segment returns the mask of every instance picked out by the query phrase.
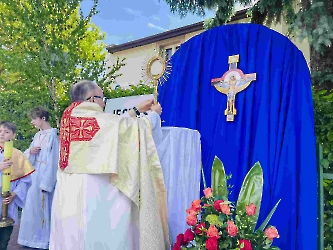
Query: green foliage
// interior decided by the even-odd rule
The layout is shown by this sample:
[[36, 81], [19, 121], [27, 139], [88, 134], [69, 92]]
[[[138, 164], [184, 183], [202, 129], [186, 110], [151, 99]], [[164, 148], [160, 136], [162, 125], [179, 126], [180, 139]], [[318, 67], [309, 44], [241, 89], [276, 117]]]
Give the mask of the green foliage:
[[71, 85], [78, 80], [85, 78], [96, 80], [103, 79], [104, 61], [106, 55], [105, 46], [101, 41], [106, 37], [95, 24], [90, 23], [92, 16], [96, 14], [97, 0], [94, 0], [94, 4], [86, 18], [80, 10], [80, 4], [82, 0], [69, 1], [65, 0], [48, 0], [44, 1], [38, 0], [14, 0], [0, 3], [0, 64], [2, 68], [0, 82], [2, 91], [11, 91], [22, 95], [22, 99], [31, 92], [39, 91], [38, 99], [51, 99], [52, 106], [57, 126], [61, 115], [61, 105]]
[[[187, 235], [189, 230], [193, 236], [194, 240], [188, 243], [180, 242], [175, 242], [183, 249], [206, 249], [207, 239], [214, 240], [219, 249], [234, 250], [238, 250], [244, 248], [245, 243], [240, 240], [246, 240], [247, 244], [251, 244], [251, 249], [280, 249], [272, 246], [273, 240], [268, 238], [264, 229], [276, 230], [276, 237], [278, 237], [278, 232], [274, 227], [270, 226], [266, 227], [268, 223], [275, 211], [278, 204], [273, 208], [271, 212], [267, 217], [263, 225], [258, 230], [254, 230], [256, 225], [260, 209], [263, 183], [263, 175], [260, 163], [256, 163], [250, 170], [244, 179], [237, 203], [236, 207], [233, 202], [228, 201], [228, 192], [226, 192], [226, 197], [222, 200], [220, 193], [210, 189], [205, 190], [205, 196], [201, 198], [200, 203], [205, 205], [199, 206], [199, 200], [193, 201], [191, 207], [185, 211], [188, 213], [187, 221], [192, 224], [191, 228], [186, 231]], [[212, 179], [213, 187], [220, 189], [224, 192], [227, 190], [226, 185], [228, 177], [225, 172], [222, 162], [215, 156], [212, 168]], [[213, 239], [207, 236], [213, 233], [220, 237]], [[248, 210], [246, 205], [251, 205]], [[208, 192], [212, 191], [212, 195]]]
[[280, 23], [283, 19], [289, 26], [290, 32], [298, 36], [301, 40], [307, 38], [312, 46], [319, 51], [331, 45], [333, 37], [333, 17], [331, 12], [332, 8], [331, 0], [300, 1], [292, 0], [262, 0], [253, 5], [251, 0], [208, 0], [204, 1], [188, 0], [165, 0], [169, 5], [173, 13], [178, 12], [183, 17], [189, 13], [205, 16], [205, 10], [211, 10], [215, 11], [215, 17], [206, 21], [205, 26], [207, 29], [222, 25], [228, 22], [234, 14], [235, 10], [234, 6], [237, 4], [244, 7], [250, 7], [248, 13], [251, 17], [253, 23], [264, 23], [267, 25], [274, 23]]
[[259, 215], [260, 208], [261, 204], [263, 188], [263, 172], [261, 166], [258, 161], [249, 171], [246, 176], [243, 182], [238, 198], [236, 207], [237, 215], [241, 221], [247, 217], [245, 213], [246, 205], [254, 204], [257, 208], [255, 215], [251, 217], [252, 221], [247, 224], [247, 231], [248, 229], [250, 234], [254, 229], [256, 225]]
[[313, 96], [315, 111], [315, 129], [317, 140], [317, 142], [323, 144], [323, 156], [324, 158], [321, 163], [324, 169], [324, 172], [333, 173], [333, 91], [329, 92], [326, 90], [320, 90], [313, 88]]
[[122, 97], [134, 96], [138, 95], [142, 95], [153, 94], [153, 87], [143, 84], [140, 82], [141, 83], [137, 85], [133, 85], [128, 89], [121, 88], [117, 88], [116, 90], [105, 91], [105, 97], [109, 98], [110, 99]]
[[325, 250], [332, 250], [333, 248], [333, 213], [332, 209], [333, 203], [333, 180], [324, 180], [324, 244]]
[[223, 164], [220, 159], [216, 156], [215, 156], [212, 168], [211, 175], [211, 179], [213, 194], [217, 199], [221, 199], [226, 200], [228, 196], [228, 190], [226, 174], [224, 168]]

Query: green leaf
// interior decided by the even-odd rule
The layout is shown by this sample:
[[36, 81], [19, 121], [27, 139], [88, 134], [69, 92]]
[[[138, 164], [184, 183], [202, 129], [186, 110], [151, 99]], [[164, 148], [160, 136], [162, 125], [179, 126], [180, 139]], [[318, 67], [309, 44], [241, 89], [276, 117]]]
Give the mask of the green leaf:
[[203, 167], [201, 164], [201, 170], [203, 182], [204, 188], [205, 190], [207, 188], [206, 181], [204, 173]]
[[269, 214], [261, 225], [258, 229], [258, 231], [261, 230], [259, 231], [263, 231], [269, 222], [275, 212], [277, 208], [279, 203], [280, 203], [281, 200], [281, 198], [273, 208]]
[[326, 159], [321, 159], [320, 164], [321, 162], [321, 164], [326, 170], [329, 166], [329, 161]]
[[236, 208], [236, 212], [238, 215], [245, 214], [244, 216], [247, 216], [245, 212], [246, 210], [246, 206], [252, 203], [257, 207], [256, 214], [252, 217], [254, 217], [253, 223], [249, 225], [251, 231], [254, 231], [258, 218], [261, 204], [263, 188], [263, 174], [261, 166], [258, 161], [250, 170], [247, 174], [243, 182], [238, 198]]
[[218, 197], [220, 197], [227, 200], [228, 196], [228, 190], [225, 171], [223, 164], [220, 159], [216, 156], [215, 156], [212, 168], [211, 176], [211, 180], [212, 186], [213, 196]]
[[327, 136], [330, 141], [333, 141], [333, 131], [329, 131]]

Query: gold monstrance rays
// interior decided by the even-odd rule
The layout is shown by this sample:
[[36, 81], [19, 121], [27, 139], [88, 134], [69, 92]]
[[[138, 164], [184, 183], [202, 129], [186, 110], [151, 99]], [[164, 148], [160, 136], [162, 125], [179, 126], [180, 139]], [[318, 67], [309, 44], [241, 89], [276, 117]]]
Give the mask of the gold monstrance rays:
[[161, 85], [166, 82], [171, 72], [172, 68], [171, 62], [170, 60], [166, 61], [163, 56], [163, 52], [154, 50], [153, 54], [149, 55], [145, 61], [142, 67], [142, 76], [144, 83], [148, 85], [149, 84], [153, 83], [154, 91], [154, 99], [155, 103], [157, 103], [158, 95], [158, 86]]

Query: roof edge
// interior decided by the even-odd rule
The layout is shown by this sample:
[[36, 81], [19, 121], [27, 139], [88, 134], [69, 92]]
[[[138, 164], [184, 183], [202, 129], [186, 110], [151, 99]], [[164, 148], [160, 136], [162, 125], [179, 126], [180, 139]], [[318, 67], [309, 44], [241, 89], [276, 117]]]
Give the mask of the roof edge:
[[[204, 29], [203, 27], [204, 21], [199, 22], [168, 31], [136, 40], [117, 45], [110, 45], [106, 46], [106, 48], [109, 53], [113, 53], [133, 48], [141, 46], [168, 39], [186, 34], [202, 30]], [[244, 10], [237, 11], [230, 21], [231, 22], [237, 21], [243, 19], [247, 17], [246, 13], [248, 9], [244, 9]]]

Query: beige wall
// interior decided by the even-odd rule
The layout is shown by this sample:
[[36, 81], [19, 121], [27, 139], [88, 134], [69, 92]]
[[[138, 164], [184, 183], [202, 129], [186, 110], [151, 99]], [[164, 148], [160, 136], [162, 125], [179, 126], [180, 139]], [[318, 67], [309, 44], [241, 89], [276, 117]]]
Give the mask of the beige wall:
[[[173, 45], [177, 45], [185, 42], [191, 38], [203, 32], [204, 30], [200, 31], [194, 32], [170, 39], [165, 40], [155, 43], [123, 51], [117, 52], [112, 54], [108, 53], [107, 60], [108, 58], [108, 66], [112, 66], [116, 61], [118, 56], [121, 59], [126, 57], [126, 65], [119, 71], [124, 75], [116, 78], [116, 84], [118, 84], [122, 87], [126, 88], [130, 85], [137, 85], [142, 78], [142, 68], [147, 60], [154, 54], [154, 49], [158, 49], [162, 47]], [[310, 50], [308, 42], [306, 41], [301, 42], [291, 39], [294, 44], [302, 51], [308, 63], [310, 58]], [[287, 26], [280, 24], [271, 26], [272, 29], [284, 35], [288, 34], [287, 33]], [[247, 23], [251, 20], [248, 18], [232, 23]]]

